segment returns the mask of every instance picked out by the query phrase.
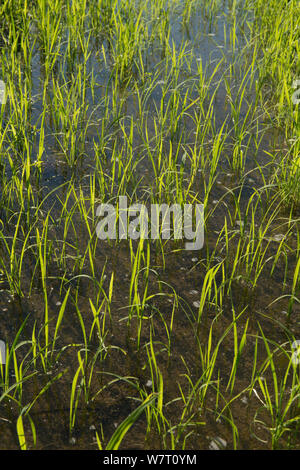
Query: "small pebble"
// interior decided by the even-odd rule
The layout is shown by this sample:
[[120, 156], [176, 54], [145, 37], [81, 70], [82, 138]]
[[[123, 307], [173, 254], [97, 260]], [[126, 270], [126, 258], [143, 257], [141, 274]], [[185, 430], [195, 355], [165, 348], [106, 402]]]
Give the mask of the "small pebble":
[[200, 302], [196, 301], [194, 302], [193, 303], [194, 307], [199, 308], [200, 306]]
[[272, 239], [273, 240], [279, 242], [284, 238], [284, 235], [282, 234], [277, 234], [273, 236]]

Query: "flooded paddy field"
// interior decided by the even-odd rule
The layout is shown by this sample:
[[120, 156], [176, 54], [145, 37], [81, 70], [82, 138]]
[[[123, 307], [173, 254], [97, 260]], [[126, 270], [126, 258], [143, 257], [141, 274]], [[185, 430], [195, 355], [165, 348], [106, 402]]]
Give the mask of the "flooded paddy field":
[[[7, 0], [0, 8], [0, 76], [5, 92], [0, 94], [0, 307], [0, 449], [150, 449], [169, 450], [246, 449], [300, 449], [300, 232], [300, 124], [299, 117], [300, 87], [299, 30], [300, 8], [298, 0], [221, 0], [72, 0]], [[142, 231], [141, 204], [150, 216], [152, 205], [203, 207], [203, 245], [191, 247], [184, 236], [176, 237], [176, 221], [170, 212], [170, 233], [159, 230], [156, 237]], [[127, 196], [128, 207], [140, 203], [132, 236], [119, 237], [121, 215], [116, 216], [117, 235], [104, 237], [99, 224], [105, 219], [99, 209], [104, 203], [119, 212], [121, 197]], [[133, 219], [129, 212], [125, 216], [128, 226]]]

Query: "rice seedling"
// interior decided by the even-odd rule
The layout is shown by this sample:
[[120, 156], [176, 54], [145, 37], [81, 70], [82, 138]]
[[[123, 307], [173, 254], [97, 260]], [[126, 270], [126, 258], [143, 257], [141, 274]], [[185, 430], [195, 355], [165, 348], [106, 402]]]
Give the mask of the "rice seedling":
[[[50, 443], [55, 448], [114, 450], [127, 448], [186, 450], [217, 448], [299, 449], [299, 370], [297, 342], [299, 338], [299, 199], [299, 27], [300, 9], [297, 0], [284, 1], [128, 0], [48, 0], [5, 0], [0, 7], [0, 343], [7, 363], [0, 363], [0, 419], [3, 438], [0, 448], [41, 449]], [[185, 237], [179, 238], [175, 219], [158, 212], [155, 231], [150, 216], [152, 203], [164, 208], [203, 205], [203, 246], [196, 250], [186, 248]], [[99, 223], [104, 216], [101, 204], [114, 209], [116, 226], [130, 227], [126, 235], [118, 229], [115, 237], [99, 237]], [[124, 195], [137, 212], [123, 214], [121, 200]], [[137, 217], [138, 207], [148, 213], [147, 223]], [[196, 213], [190, 220], [196, 235]]]

